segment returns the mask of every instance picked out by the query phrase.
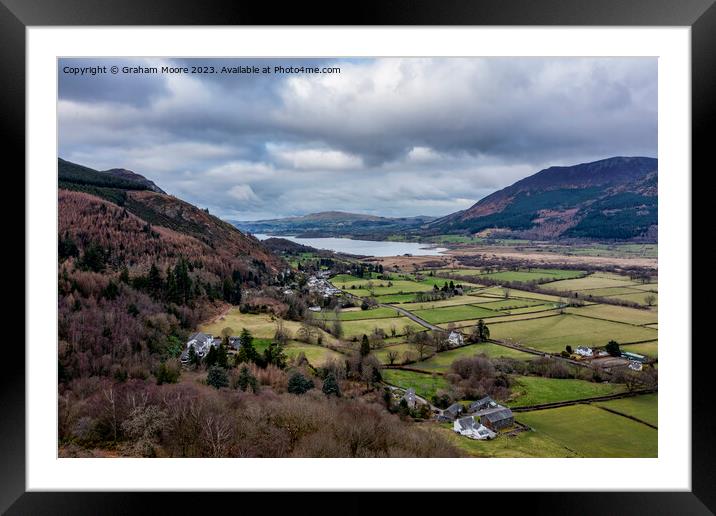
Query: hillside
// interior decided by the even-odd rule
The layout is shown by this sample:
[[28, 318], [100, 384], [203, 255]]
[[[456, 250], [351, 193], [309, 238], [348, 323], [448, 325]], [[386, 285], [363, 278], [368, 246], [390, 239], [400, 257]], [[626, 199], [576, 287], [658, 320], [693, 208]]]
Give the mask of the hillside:
[[655, 158], [635, 157], [615, 157], [593, 162], [570, 166], [554, 166], [519, 181], [482, 199], [470, 208], [430, 222], [425, 228], [432, 233], [468, 232], [507, 233], [520, 237], [553, 239], [562, 237], [608, 239], [655, 238], [658, 222], [658, 162]]
[[277, 235], [287, 235], [308, 237], [349, 236], [355, 238], [374, 238], [415, 229], [434, 219], [426, 216], [394, 218], [334, 211], [327, 211], [296, 217], [254, 221], [231, 221], [235, 226], [244, 231]]
[[60, 182], [98, 186], [113, 187], [127, 189], [144, 189], [159, 193], [166, 194], [155, 183], [141, 175], [129, 170], [117, 168], [111, 169], [104, 171], [99, 171], [58, 158], [58, 173]]
[[220, 281], [235, 270], [248, 274], [269, 277], [283, 268], [282, 262], [253, 237], [242, 233], [233, 226], [186, 202], [164, 193], [150, 181], [137, 174], [126, 171], [114, 173], [97, 171], [59, 159], [59, 187], [58, 206], [60, 239], [70, 241], [77, 247], [80, 255], [90, 247], [101, 247], [104, 251], [106, 264], [111, 271], [127, 266], [131, 273], [145, 271], [154, 263], [162, 269], [175, 263], [180, 256], [198, 264], [206, 281]]

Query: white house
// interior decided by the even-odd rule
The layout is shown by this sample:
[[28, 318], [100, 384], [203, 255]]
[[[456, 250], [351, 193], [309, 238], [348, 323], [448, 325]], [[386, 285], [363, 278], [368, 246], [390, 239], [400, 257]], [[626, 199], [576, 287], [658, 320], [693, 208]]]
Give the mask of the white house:
[[452, 347], [460, 346], [464, 344], [464, 340], [462, 335], [461, 333], [456, 331], [453, 331], [449, 334], [448, 339], [449, 345]]
[[497, 434], [483, 425], [476, 423], [474, 417], [468, 416], [454, 421], [453, 428], [454, 431], [459, 434], [470, 438], [480, 440], [493, 439]]
[[628, 364], [629, 369], [636, 371], [641, 371], [643, 367], [642, 363], [638, 361], [630, 361], [629, 366]]
[[212, 335], [199, 332], [190, 336], [185, 349], [180, 358], [182, 363], [186, 363], [188, 360], [189, 349], [193, 347], [196, 354], [200, 358], [204, 357], [212, 346], [218, 346], [222, 339], [214, 339]]
[[585, 357], [592, 357], [593, 355], [593, 351], [590, 347], [580, 346], [575, 349], [575, 354]]

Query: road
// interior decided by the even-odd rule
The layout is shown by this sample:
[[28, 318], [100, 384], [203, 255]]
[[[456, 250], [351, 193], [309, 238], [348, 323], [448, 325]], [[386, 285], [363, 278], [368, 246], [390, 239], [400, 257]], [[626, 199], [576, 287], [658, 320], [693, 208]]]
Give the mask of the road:
[[393, 309], [407, 317], [417, 323], [431, 330], [442, 332], [446, 332], [446, 330], [430, 323], [420, 318], [414, 314], [402, 308], [389, 304], [385, 304], [379, 303], [378, 306]]

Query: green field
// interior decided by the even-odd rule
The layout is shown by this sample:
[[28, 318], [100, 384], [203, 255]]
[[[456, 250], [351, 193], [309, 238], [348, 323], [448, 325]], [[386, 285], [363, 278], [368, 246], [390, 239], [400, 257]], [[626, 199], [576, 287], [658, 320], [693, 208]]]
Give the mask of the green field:
[[[423, 302], [401, 303], [399, 307], [412, 312], [412, 311], [428, 309], [438, 308], [468, 304], [477, 304], [476, 297], [464, 295], [462, 296], [455, 296], [444, 300]], [[494, 301], [492, 298], [485, 298], [486, 301]]]
[[614, 321], [637, 325], [646, 325], [658, 322], [658, 314], [655, 309], [645, 310], [614, 305], [597, 304], [580, 307], [570, 307], [565, 309], [566, 312], [581, 315]]
[[657, 431], [643, 424], [589, 405], [582, 404], [559, 408], [519, 413], [515, 419], [532, 427], [537, 433], [545, 435], [583, 457], [657, 457], [658, 446]]
[[515, 383], [511, 388], [513, 393], [510, 400], [506, 404], [511, 407], [529, 406], [555, 402], [566, 401], [616, 394], [624, 391], [624, 386], [620, 384], [611, 384], [597, 383], [575, 379], [560, 379], [526, 376], [514, 377]]
[[561, 298], [559, 295], [545, 294], [516, 289], [508, 287], [501, 287], [496, 286], [486, 289], [480, 290], [477, 295], [490, 295], [498, 298], [505, 299], [505, 291], [507, 291], [509, 295], [508, 299], [510, 298], [535, 299], [554, 302], [558, 302]]
[[514, 298], [500, 300], [487, 302], [483, 303], [479, 303], [479, 306], [492, 310], [502, 310], [506, 311], [535, 306], [544, 304], [543, 300]]
[[566, 345], [570, 345], [574, 348], [581, 345], [590, 346], [604, 346], [611, 340], [615, 340], [621, 344], [655, 339], [658, 331], [648, 328], [566, 314], [556, 316], [514, 321], [496, 324], [488, 322], [492, 339], [507, 340], [532, 348], [551, 353], [560, 352], [565, 349]]
[[415, 292], [411, 294], [397, 294], [383, 295], [375, 298], [380, 303], [388, 304], [401, 303], [410, 303], [415, 301], [416, 296]]
[[610, 296], [610, 299], [617, 299], [632, 302], [638, 303], [642, 305], [647, 305], [647, 298], [653, 295], [656, 299], [655, 298], [651, 305], [658, 305], [658, 295], [652, 292], [641, 292], [637, 293], [626, 294], [620, 295]]
[[384, 369], [380, 371], [385, 382], [406, 389], [413, 388], [417, 394], [429, 400], [438, 390], [447, 389], [448, 385], [447, 381], [441, 376], [394, 369]]
[[[510, 315], [502, 315], [498, 317], [488, 318], [490, 319], [484, 321], [489, 325], [511, 321], [526, 320], [559, 315], [559, 310], [553, 310], [551, 311], [538, 311], [527, 313], [521, 313]], [[439, 324], [438, 326], [447, 329], [448, 325], [452, 325], [456, 328], [468, 328], [476, 325], [479, 319], [474, 319], [470, 320], [466, 320], [452, 323]]]
[[496, 439], [488, 441], [473, 440], [456, 434], [452, 429], [452, 424], [439, 425], [438, 431], [469, 456], [474, 457], [517, 458], [531, 458], [548, 457], [552, 458], [577, 457], [576, 454], [545, 434], [532, 431], [521, 432], [514, 436], [503, 435]]
[[309, 363], [315, 367], [320, 367], [328, 360], [333, 358], [338, 359], [344, 359], [345, 356], [330, 349], [320, 346], [306, 344], [298, 342], [291, 342], [285, 347], [285, 352], [288, 357], [294, 357], [303, 352]]
[[477, 276], [483, 274], [483, 271], [480, 269], [438, 269], [434, 272], [444, 275], [463, 276]]
[[405, 326], [409, 326], [418, 331], [424, 330], [423, 326], [413, 321], [406, 317], [402, 316], [400, 317], [349, 321], [342, 323], [344, 339], [350, 339], [354, 337], [360, 338], [363, 334], [370, 335], [375, 328], [382, 329], [387, 336], [391, 336], [393, 326], [396, 331], [396, 335], [403, 335]]
[[[248, 329], [254, 337], [270, 339], [275, 335], [277, 320], [273, 316], [266, 314], [241, 314], [238, 307], [234, 307], [228, 313], [223, 316], [219, 317], [216, 321], [199, 326], [199, 331], [214, 335], [220, 335], [223, 328], [230, 327], [233, 331], [233, 335], [238, 335], [244, 327]], [[289, 333], [291, 338], [295, 336], [300, 326], [299, 322], [284, 320], [284, 327]], [[324, 344], [329, 344], [336, 343], [336, 339], [329, 334], [317, 329], [323, 340]]]
[[570, 291], [581, 291], [591, 289], [600, 289], [614, 287], [626, 287], [635, 283], [625, 276], [620, 277], [611, 275], [601, 275], [593, 274], [583, 278], [563, 280], [550, 283], [545, 287], [552, 290], [556, 290], [565, 292]]
[[[338, 313], [338, 319], [342, 321], [350, 321], [370, 319], [389, 318], [399, 317], [400, 313], [395, 310], [390, 308], [379, 307], [367, 310], [356, 310], [342, 311]], [[335, 312], [329, 311], [314, 315], [315, 318], [324, 318], [328, 320], [335, 320], [336, 316]]]
[[477, 306], [471, 305], [461, 305], [457, 306], [423, 310], [417, 310], [412, 313], [426, 321], [433, 324], [445, 323], [470, 319], [495, 317], [501, 313]]
[[417, 358], [417, 353], [412, 345], [405, 343], [400, 343], [373, 350], [373, 355], [377, 357], [380, 362], [384, 364], [389, 364], [388, 353], [392, 351], [398, 353], [398, 357], [395, 361], [394, 364], [398, 365], [404, 363], [405, 355], [407, 353], [413, 355]]
[[649, 394], [614, 400], [595, 403], [596, 406], [602, 406], [636, 418], [658, 427], [658, 394]]
[[636, 353], [644, 355], [651, 358], [658, 358], [658, 340], [643, 343], [621, 346], [619, 348], [623, 351], [627, 351]]
[[480, 354], [484, 354], [491, 358], [512, 358], [520, 360], [529, 360], [536, 357], [530, 354], [495, 344], [489, 343], [481, 343], [479, 344], [474, 344], [438, 353], [427, 359], [413, 365], [414, 368], [443, 372], [448, 371], [452, 363], [459, 358], [472, 357]]
[[572, 278], [577, 278], [585, 273], [582, 271], [576, 271], [552, 269], [530, 269], [532, 270], [503, 271], [485, 274], [479, 276], [497, 281], [512, 282], [522, 282], [527, 283], [533, 281], [539, 282], [564, 280]]
[[586, 298], [593, 297], [610, 297], [620, 295], [638, 293], [644, 292], [630, 287], [619, 287], [613, 287], [593, 289], [588, 289], [580, 291], [580, 297]]

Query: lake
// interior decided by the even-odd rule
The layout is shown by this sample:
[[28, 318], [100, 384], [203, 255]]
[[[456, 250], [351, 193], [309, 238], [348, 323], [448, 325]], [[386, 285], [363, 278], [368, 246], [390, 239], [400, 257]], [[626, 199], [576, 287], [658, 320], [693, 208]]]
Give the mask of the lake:
[[379, 257], [397, 256], [408, 254], [415, 256], [438, 256], [445, 252], [447, 248], [433, 247], [429, 244], [410, 242], [373, 241], [342, 238], [299, 238], [291, 236], [281, 236], [261, 234], [254, 234], [260, 241], [272, 237], [281, 238], [318, 249], [328, 250], [343, 253]]

